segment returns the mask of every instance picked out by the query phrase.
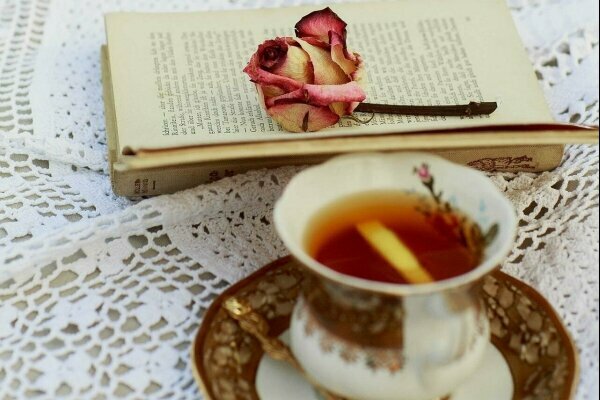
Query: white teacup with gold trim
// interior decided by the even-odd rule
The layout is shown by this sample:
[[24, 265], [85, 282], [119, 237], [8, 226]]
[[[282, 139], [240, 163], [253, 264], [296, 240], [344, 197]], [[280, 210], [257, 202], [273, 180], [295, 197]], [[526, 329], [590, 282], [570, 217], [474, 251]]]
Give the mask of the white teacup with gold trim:
[[[310, 273], [310, 281], [295, 307], [290, 325], [291, 349], [300, 364], [310, 378], [333, 393], [350, 399], [371, 400], [429, 400], [449, 395], [478, 368], [489, 342], [489, 325], [479, 295], [481, 278], [499, 265], [513, 246], [517, 222], [512, 205], [484, 174], [452, 163], [436, 156], [418, 153], [374, 154], [344, 155], [306, 170], [294, 177], [275, 206], [274, 218], [277, 231], [289, 251]], [[377, 191], [397, 191], [420, 196], [434, 196], [439, 207], [459, 210], [479, 227], [484, 241], [480, 263], [467, 273], [443, 280], [428, 283], [410, 284], [387, 283], [364, 279], [338, 272], [316, 261], [308, 250], [307, 237], [313, 217], [329, 205], [354, 195]], [[473, 227], [458, 227], [462, 234]]]

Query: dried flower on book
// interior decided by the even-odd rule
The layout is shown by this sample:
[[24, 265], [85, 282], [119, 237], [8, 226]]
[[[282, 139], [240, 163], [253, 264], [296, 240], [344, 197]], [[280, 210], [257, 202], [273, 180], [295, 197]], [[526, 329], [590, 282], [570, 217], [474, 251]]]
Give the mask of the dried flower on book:
[[359, 54], [349, 51], [346, 46], [346, 23], [329, 8], [311, 13], [302, 18], [295, 26], [297, 37], [279, 37], [266, 41], [258, 47], [244, 70], [256, 85], [260, 99], [269, 115], [289, 131], [294, 132], [316, 131], [335, 124], [342, 116], [351, 115], [356, 106], [365, 99], [366, 95], [361, 86], [363, 71], [363, 63]]

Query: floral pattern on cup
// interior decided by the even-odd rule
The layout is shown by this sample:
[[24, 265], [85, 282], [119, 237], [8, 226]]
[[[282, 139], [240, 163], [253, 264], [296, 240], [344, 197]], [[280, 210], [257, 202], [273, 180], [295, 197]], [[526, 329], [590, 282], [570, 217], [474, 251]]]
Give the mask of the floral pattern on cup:
[[318, 337], [320, 349], [325, 354], [330, 354], [337, 352], [340, 358], [347, 364], [351, 364], [359, 362], [364, 362], [367, 368], [374, 371], [383, 370], [387, 370], [391, 375], [403, 369], [405, 359], [401, 348], [369, 347], [363, 346], [355, 341], [345, 340], [322, 328], [321, 323], [316, 317], [304, 300], [300, 298], [301, 305], [296, 310], [296, 318], [304, 323], [304, 332], [307, 337]]
[[493, 223], [484, 234], [480, 227], [454, 208], [450, 202], [443, 199], [443, 191], [435, 189], [435, 178], [431, 172], [430, 167], [427, 163], [422, 163], [412, 169], [414, 173], [429, 192], [435, 203], [435, 209], [431, 208], [429, 204], [425, 203], [419, 209], [425, 216], [429, 217], [432, 224], [439, 228], [440, 232], [457, 238], [466, 247], [475, 252], [484, 250], [483, 248], [493, 242], [498, 233], [499, 227], [497, 223]]

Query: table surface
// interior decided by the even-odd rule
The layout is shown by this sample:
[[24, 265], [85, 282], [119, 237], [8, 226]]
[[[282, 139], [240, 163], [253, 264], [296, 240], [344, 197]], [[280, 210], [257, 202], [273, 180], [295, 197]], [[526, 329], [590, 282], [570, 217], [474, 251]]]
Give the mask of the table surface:
[[[275, 6], [317, 2], [309, 0], [220, 1], [166, 0], [0, 0], [0, 399], [51, 398], [79, 399], [200, 398], [189, 368], [189, 346], [207, 305], [226, 287], [286, 252], [272, 229], [271, 208], [287, 182], [301, 167], [254, 171], [180, 193], [148, 199], [123, 199], [112, 195], [108, 174], [99, 67], [99, 47], [104, 41], [102, 13], [123, 10], [157, 11]], [[568, 146], [562, 166], [548, 173], [494, 173], [489, 176], [515, 205], [520, 221], [517, 243], [502, 269], [539, 289], [559, 311], [580, 349], [582, 378], [577, 399], [598, 398], [598, 148], [594, 146]], [[550, 107], [557, 120], [598, 125], [598, 3], [592, 0], [509, 0], [509, 6]]]

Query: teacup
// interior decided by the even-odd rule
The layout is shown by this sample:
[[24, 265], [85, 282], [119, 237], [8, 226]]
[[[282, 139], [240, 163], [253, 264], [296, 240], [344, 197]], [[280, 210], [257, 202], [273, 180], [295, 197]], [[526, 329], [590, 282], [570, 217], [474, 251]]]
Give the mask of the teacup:
[[[479, 172], [428, 154], [412, 153], [379, 154], [368, 153], [339, 156], [317, 166], [306, 169], [291, 180], [275, 207], [274, 215], [275, 227], [288, 250], [307, 270], [310, 280], [295, 307], [290, 326], [291, 350], [306, 374], [315, 382], [335, 394], [349, 399], [372, 400], [429, 400], [449, 395], [478, 368], [489, 343], [489, 326], [484, 307], [478, 294], [482, 278], [501, 263], [513, 246], [517, 223], [512, 205], [486, 176]], [[339, 273], [316, 261], [307, 250], [306, 237], [312, 217], [326, 206], [349, 196], [375, 190], [400, 191], [425, 195], [431, 195], [431, 177], [435, 177], [436, 192], [443, 194], [445, 207], [455, 207], [486, 231], [487, 242], [479, 265], [469, 272], [446, 280], [417, 284], [398, 284], [373, 281]]]

